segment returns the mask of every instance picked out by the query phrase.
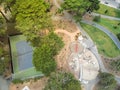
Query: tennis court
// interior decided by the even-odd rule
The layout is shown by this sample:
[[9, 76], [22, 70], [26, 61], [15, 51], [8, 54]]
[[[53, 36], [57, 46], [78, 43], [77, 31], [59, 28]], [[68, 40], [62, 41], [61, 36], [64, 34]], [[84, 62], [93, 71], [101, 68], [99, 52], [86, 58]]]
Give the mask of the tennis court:
[[32, 60], [32, 56], [33, 54], [32, 47], [29, 45], [30, 44], [25, 41], [21, 41], [17, 43], [16, 42], [16, 46], [18, 58], [18, 65], [19, 71], [27, 69], [33, 67]]
[[13, 69], [14, 73], [13, 78], [23, 78], [27, 77], [25, 78], [29, 77], [40, 76], [44, 75], [40, 72], [36, 71], [36, 70], [33, 65], [32, 63], [33, 53], [33, 47], [30, 46], [30, 43], [27, 42], [25, 36], [21, 35], [16, 35], [18, 36], [11, 36], [10, 39], [10, 43], [11, 49], [12, 59]]

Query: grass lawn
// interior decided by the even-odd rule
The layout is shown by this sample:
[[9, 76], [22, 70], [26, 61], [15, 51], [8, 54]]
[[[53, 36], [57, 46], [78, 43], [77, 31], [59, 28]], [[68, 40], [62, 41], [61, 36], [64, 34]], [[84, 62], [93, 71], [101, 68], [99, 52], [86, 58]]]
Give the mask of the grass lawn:
[[120, 51], [113, 42], [105, 33], [94, 27], [86, 24], [81, 23], [81, 25], [84, 29], [90, 36], [97, 46], [99, 53], [105, 56], [110, 57], [115, 57], [120, 55]]
[[24, 70], [23, 70], [19, 72], [15, 73], [13, 78], [17, 79], [20, 78], [25, 79], [30, 77], [39, 76], [43, 76], [42, 72], [37, 72], [33, 66], [32, 68], [31, 68]]
[[[99, 23], [98, 21], [97, 23], [105, 27], [109, 30], [116, 35], [119, 33], [120, 33], [120, 24], [119, 26], [120, 22], [120, 21], [112, 20], [107, 19], [103, 18], [101, 18]], [[117, 27], [115, 30], [114, 26], [118, 26]], [[118, 23], [119, 23], [119, 24], [118, 25]]]
[[15, 79], [19, 79], [17, 78], [23, 79], [36, 76], [42, 76], [44, 75], [40, 72], [36, 71], [34, 67], [29, 68], [21, 71], [19, 71], [18, 64], [18, 58], [17, 54], [16, 43], [18, 43], [20, 41], [24, 41], [27, 39], [22, 35], [19, 35], [15, 36], [11, 36], [10, 39], [11, 50], [12, 56], [13, 69], [14, 73], [13, 78]]
[[[120, 10], [107, 6], [103, 4], [100, 4], [100, 9], [98, 11], [94, 11], [101, 14], [102, 14], [116, 17], [120, 17]], [[105, 14], [105, 11], [107, 10], [109, 11]]]

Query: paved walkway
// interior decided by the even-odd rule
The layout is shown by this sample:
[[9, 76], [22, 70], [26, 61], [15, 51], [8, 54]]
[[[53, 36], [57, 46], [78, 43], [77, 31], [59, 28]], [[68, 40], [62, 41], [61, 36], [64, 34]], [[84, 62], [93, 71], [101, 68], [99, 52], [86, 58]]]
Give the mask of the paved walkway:
[[2, 76], [0, 76], [0, 90], [9, 90], [8, 87], [8, 83], [4, 78], [3, 80]]
[[104, 27], [94, 22], [91, 22], [86, 20], [82, 20], [81, 22], [91, 25], [99, 29], [108, 35], [113, 41], [118, 48], [119, 50], [120, 48], [120, 42], [116, 36], [107, 29]]
[[106, 18], [112, 20], [116, 20], [120, 21], [120, 18], [109, 16], [96, 13], [92, 13], [93, 16], [99, 16], [99, 14], [102, 18]]

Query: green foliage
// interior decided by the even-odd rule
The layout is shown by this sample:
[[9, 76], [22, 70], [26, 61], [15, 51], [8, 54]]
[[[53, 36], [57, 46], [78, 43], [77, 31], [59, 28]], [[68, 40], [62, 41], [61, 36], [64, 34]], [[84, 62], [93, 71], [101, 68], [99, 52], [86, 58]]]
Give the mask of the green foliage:
[[104, 14], [105, 12], [105, 14], [108, 13], [108, 10], [105, 10]]
[[46, 85], [44, 90], [81, 90], [81, 87], [79, 81], [76, 80], [72, 74], [64, 72], [55, 72], [51, 74], [49, 79], [47, 85]]
[[3, 49], [4, 48], [0, 47], [0, 56], [4, 55], [3, 54]]
[[82, 16], [83, 15], [87, 12], [90, 11], [88, 12], [92, 12], [94, 10], [98, 10], [99, 8], [99, 0], [85, 0], [87, 1], [81, 0], [64, 0], [63, 4], [61, 5], [61, 9], [59, 11], [67, 10], [68, 12], [72, 13], [72, 15], [77, 19], [75, 20], [80, 20], [80, 19]]
[[112, 68], [113, 68], [118, 71], [120, 71], [120, 60], [116, 60], [118, 61], [112, 61], [111, 64]]
[[99, 16], [95, 16], [93, 20], [93, 21], [98, 22], [100, 22], [101, 17]]
[[36, 68], [36, 70], [41, 71], [42, 71], [42, 73], [46, 74], [44, 75], [48, 75], [52, 72], [55, 71], [56, 67], [56, 63], [53, 57], [57, 54], [57, 53], [63, 46], [64, 45], [61, 39], [62, 38], [60, 38], [54, 33], [52, 32], [50, 33], [46, 36], [44, 38], [39, 47], [38, 47], [34, 50], [33, 59], [33, 63]]
[[0, 75], [3, 74], [3, 73], [5, 69], [4, 63], [1, 59], [0, 62]]
[[52, 28], [51, 23], [51, 21], [49, 13], [47, 11], [50, 7], [48, 3], [47, 3], [43, 0], [16, 0], [16, 2], [14, 6], [13, 7], [13, 12], [14, 10], [13, 15], [15, 16], [16, 22], [16, 28], [21, 32], [27, 37], [27, 40], [31, 41], [35, 38], [40, 37], [40, 33], [42, 32], [41, 30], [49, 29], [50, 30]]
[[5, 56], [4, 59], [3, 58], [2, 60], [0, 56], [0, 74], [3, 74], [5, 70], [6, 69], [9, 62], [9, 57]]
[[117, 33], [117, 37], [120, 41], [120, 32], [118, 35]]
[[1, 15], [0, 18], [0, 36], [3, 36], [4, 35], [6, 31], [5, 26], [5, 22], [3, 17]]
[[114, 76], [112, 74], [103, 72], [100, 72], [99, 76], [100, 80], [99, 85], [100, 83], [101, 88], [100, 86], [101, 89], [99, 90], [114, 90], [114, 89], [117, 85], [117, 83]]
[[13, 82], [15, 84], [23, 83], [24, 82], [20, 79], [13, 79], [12, 83]]

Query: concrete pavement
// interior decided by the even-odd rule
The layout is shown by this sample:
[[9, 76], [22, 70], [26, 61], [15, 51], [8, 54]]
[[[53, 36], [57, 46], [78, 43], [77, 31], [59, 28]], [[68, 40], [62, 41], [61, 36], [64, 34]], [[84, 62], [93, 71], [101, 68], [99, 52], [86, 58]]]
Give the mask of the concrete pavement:
[[[100, 4], [101, 3], [108, 6], [118, 9], [120, 1], [120, 0], [100, 0]], [[119, 9], [120, 9], [120, 8], [119, 7]]]
[[2, 76], [0, 76], [0, 90], [9, 90], [9, 86], [7, 81], [5, 79], [4, 80]]
[[106, 18], [112, 20], [116, 20], [120, 21], [120, 18], [109, 16], [96, 13], [92, 13], [93, 16], [99, 16], [103, 18]]

